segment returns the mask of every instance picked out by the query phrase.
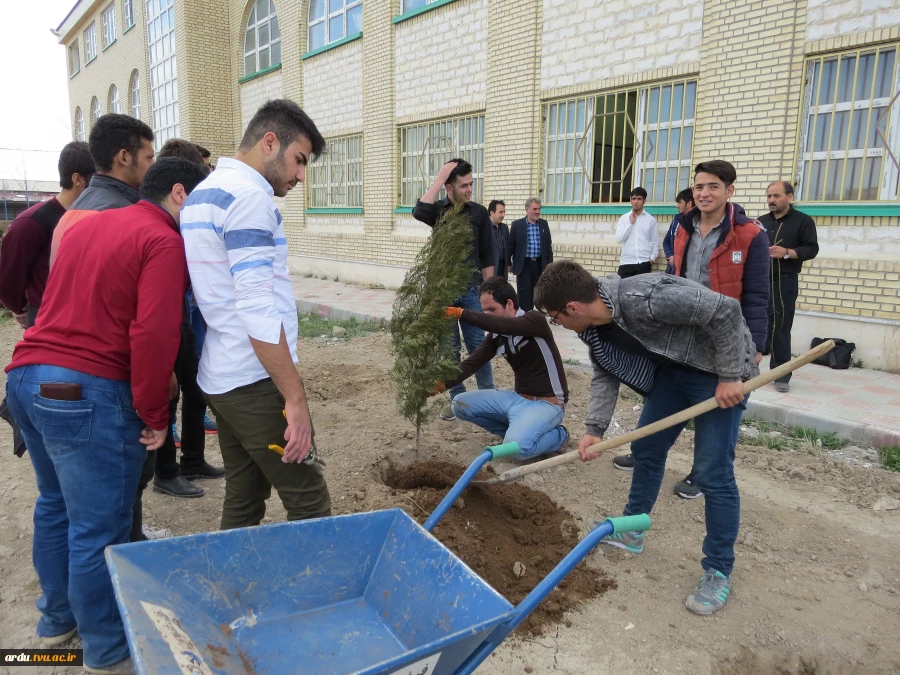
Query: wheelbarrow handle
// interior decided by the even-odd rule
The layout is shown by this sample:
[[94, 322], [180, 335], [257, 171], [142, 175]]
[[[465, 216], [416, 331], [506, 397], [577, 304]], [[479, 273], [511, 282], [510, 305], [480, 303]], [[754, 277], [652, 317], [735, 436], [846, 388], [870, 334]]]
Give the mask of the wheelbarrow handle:
[[520, 446], [515, 442], [510, 442], [499, 445], [487, 447], [472, 463], [454, 485], [445, 497], [434, 510], [422, 527], [431, 533], [459, 496], [468, 486], [484, 465], [495, 458], [517, 454]]

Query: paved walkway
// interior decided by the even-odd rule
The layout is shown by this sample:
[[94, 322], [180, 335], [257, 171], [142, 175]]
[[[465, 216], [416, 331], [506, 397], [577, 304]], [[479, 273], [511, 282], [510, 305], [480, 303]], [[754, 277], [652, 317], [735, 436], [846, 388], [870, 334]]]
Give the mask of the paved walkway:
[[[833, 432], [844, 438], [877, 446], [900, 445], [900, 375], [867, 369], [833, 370], [823, 366], [809, 365], [794, 373], [789, 394], [778, 394], [771, 384], [754, 392], [749, 402], [747, 415], [789, 425], [813, 428], [821, 432]], [[391, 290], [352, 286], [341, 282], [294, 276], [293, 283], [299, 311], [336, 319], [355, 317], [359, 320], [389, 320], [395, 293]], [[570, 331], [555, 326], [553, 330], [562, 358], [566, 361], [589, 365], [587, 347]]]

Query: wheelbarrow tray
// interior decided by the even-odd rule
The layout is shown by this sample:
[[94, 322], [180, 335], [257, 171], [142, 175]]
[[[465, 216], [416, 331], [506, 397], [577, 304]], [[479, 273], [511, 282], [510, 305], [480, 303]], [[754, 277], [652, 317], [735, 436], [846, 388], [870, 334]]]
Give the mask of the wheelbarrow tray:
[[137, 672], [146, 675], [237, 673], [256, 675], [377, 675], [451, 675], [472, 654], [499, 623], [512, 614], [513, 606], [401, 509], [284, 523], [115, 546], [105, 552]]

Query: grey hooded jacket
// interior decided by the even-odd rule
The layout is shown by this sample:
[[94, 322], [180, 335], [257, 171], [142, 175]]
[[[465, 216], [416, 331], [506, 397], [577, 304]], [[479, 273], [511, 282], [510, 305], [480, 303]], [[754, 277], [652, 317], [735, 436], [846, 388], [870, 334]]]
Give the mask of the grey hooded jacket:
[[[710, 290], [692, 281], [670, 275], [646, 274], [622, 280], [616, 275], [598, 279], [598, 287], [612, 306], [614, 323], [634, 338], [656, 359], [717, 375], [720, 382], [745, 381], [760, 374], [755, 360], [756, 348], [742, 315], [740, 302]], [[591, 394], [586, 421], [587, 433], [601, 437], [606, 430], [614, 412], [620, 384], [618, 379], [594, 364], [594, 375], [590, 384]]]

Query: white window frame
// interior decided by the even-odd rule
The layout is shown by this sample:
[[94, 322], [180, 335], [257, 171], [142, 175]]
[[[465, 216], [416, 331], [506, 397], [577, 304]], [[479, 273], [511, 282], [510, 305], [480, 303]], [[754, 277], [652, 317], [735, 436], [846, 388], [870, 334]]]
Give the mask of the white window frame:
[[[331, 0], [323, 0], [324, 6], [323, 16], [314, 19], [312, 15], [316, 0], [312, 0], [309, 4], [308, 31], [308, 51], [322, 48], [340, 40], [358, 34], [358, 32], [348, 33], [348, 15], [350, 11], [362, 5], [362, 0], [342, 0], [343, 4], [338, 10], [331, 12]], [[312, 32], [315, 27], [324, 22], [324, 42], [320, 45], [313, 45]], [[331, 20], [342, 18], [343, 34], [339, 37], [331, 38]]]
[[69, 76], [72, 77], [80, 72], [80, 58], [78, 42], [77, 39], [68, 47], [69, 71]]
[[363, 208], [363, 136], [359, 134], [326, 140], [328, 150], [308, 167], [308, 208]]
[[85, 30], [83, 34], [85, 57], [85, 65], [97, 57], [96, 27], [95, 22], [92, 22]]
[[[900, 104], [897, 100], [900, 95], [900, 44], [896, 42], [808, 58], [806, 62], [804, 99], [801, 108], [800, 134], [798, 139], [795, 195], [797, 199], [807, 202], [820, 201], [861, 202], [864, 187], [863, 178], [872, 160], [880, 164], [876, 201], [896, 201], [898, 197], [898, 180], [900, 176], [896, 162], [900, 151]], [[869, 98], [855, 99], [858, 84], [860, 56], [876, 55]], [[855, 58], [852, 86], [853, 100], [838, 102], [842, 60]], [[812, 101], [814, 93], [821, 90], [825, 62], [836, 62], [834, 69], [833, 97], [831, 102], [819, 104]], [[891, 90], [885, 96], [876, 96], [876, 82], [880, 75], [881, 53], [893, 52], [892, 74], [887, 75]], [[848, 160], [863, 159], [855, 197], [845, 198]], [[812, 177], [807, 175], [807, 162], [825, 161], [821, 192], [810, 194]], [[865, 115], [867, 124], [863, 130], [866, 140], [864, 148], [850, 148], [854, 122], [857, 115]], [[843, 148], [831, 148], [834, 137], [836, 115], [849, 112]], [[841, 162], [841, 176], [837, 199], [829, 193], [829, 179], [834, 175], [832, 162]], [[821, 150], [806, 146], [814, 144], [820, 124], [828, 124], [826, 148]], [[876, 134], [874, 144], [870, 144], [869, 134], [873, 123], [882, 127], [884, 138]], [[885, 123], [878, 124], [882, 117]], [[894, 154], [886, 149], [893, 148]], [[816, 74], [818, 65], [818, 83]]]
[[[401, 189], [400, 196], [400, 206], [413, 206], [433, 182], [440, 168], [450, 159], [460, 157], [473, 165], [473, 201], [481, 203], [483, 196], [484, 168], [484, 133], [485, 117], [483, 113], [477, 114], [422, 122], [403, 126], [399, 128]], [[440, 198], [446, 196], [442, 188]]]
[[76, 141], [84, 142], [86, 139], [85, 132], [84, 117], [82, 109], [76, 106], [74, 118], [74, 136]]
[[101, 15], [101, 19], [103, 36], [103, 49], [107, 48], [115, 42], [117, 38], [116, 11], [115, 2], [111, 2], [109, 6], [104, 9]]
[[[261, 0], [254, 0], [245, 30], [244, 39], [244, 75], [248, 76], [274, 67], [281, 64], [281, 57], [282, 39], [274, 0], [268, 0], [269, 12], [266, 16], [261, 18], [259, 14]], [[264, 50], [268, 50], [269, 64], [264, 67], [260, 65], [261, 54]], [[265, 27], [269, 36], [265, 43], [261, 44], [259, 40], [259, 31]], [[247, 66], [247, 59], [252, 57], [254, 67], [251, 71]], [[253, 36], [253, 47], [248, 49], [248, 37]], [[277, 48], [278, 55], [277, 61], [272, 58], [273, 50]], [[274, 26], [277, 37], [272, 38]]]
[[135, 17], [133, 0], [123, 0], [123, 21], [124, 29], [127, 30], [135, 24]]
[[131, 75], [129, 91], [130, 89], [130, 102], [131, 116], [137, 119], [140, 119], [141, 110], [140, 93], [140, 85], [139, 74], [136, 69]]
[[98, 97], [94, 96], [91, 101], [90, 116], [90, 125], [92, 129], [96, 123], [102, 114], [102, 113]]
[[121, 106], [117, 87], [113, 84], [109, 89], [108, 98], [108, 112], [110, 113], [121, 114]]
[[151, 0], [147, 5], [147, 30], [149, 50], [149, 60], [151, 125], [154, 132], [154, 148], [158, 151], [167, 140], [179, 137], [180, 122], [179, 115], [175, 38], [174, 9], [174, 0]]
[[401, 14], [406, 13], [415, 9], [420, 9], [426, 7], [439, 1], [440, 0], [425, 0], [425, 2], [418, 6], [410, 6], [409, 0], [402, 0], [401, 7]]

